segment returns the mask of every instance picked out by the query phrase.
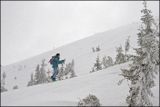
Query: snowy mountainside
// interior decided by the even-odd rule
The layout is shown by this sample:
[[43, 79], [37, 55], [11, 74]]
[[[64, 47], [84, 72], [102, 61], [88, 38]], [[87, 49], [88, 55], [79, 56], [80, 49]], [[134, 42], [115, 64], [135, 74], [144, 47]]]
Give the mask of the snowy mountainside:
[[[114, 106], [127, 106], [125, 99], [128, 94], [128, 88], [127, 81], [125, 81], [119, 86], [117, 85], [118, 81], [123, 78], [122, 77], [118, 75], [121, 73], [120, 69], [128, 67], [129, 62], [124, 64], [118, 65], [113, 66], [103, 70], [82, 76], [80, 76], [73, 78], [65, 80], [55, 82], [46, 84], [34, 85], [36, 86], [22, 88], [17, 90], [12, 90], [7, 92], [3, 92], [1, 95], [1, 102], [2, 106], [54, 106], [77, 106], [79, 99], [81, 99], [85, 97], [89, 94], [93, 94], [97, 96], [99, 99], [102, 106], [107, 106], [105, 105]], [[152, 90], [153, 90], [154, 97], [151, 99], [153, 103], [154, 107], [159, 105], [159, 77], [158, 79], [159, 74], [157, 74], [155, 79], [156, 85]]]
[[[130, 36], [131, 46], [135, 48], [137, 41], [137, 34], [139, 26], [138, 23], [133, 23], [131, 24], [114, 29], [107, 31], [95, 34], [89, 37], [75, 42], [47, 52], [41, 54], [23, 61], [2, 67], [2, 72], [6, 72], [6, 83], [5, 87], [9, 90], [13, 90], [12, 89], [14, 85], [18, 85], [19, 88], [26, 87], [28, 82], [30, 79], [30, 75], [35, 72], [35, 69], [37, 64], [41, 64], [42, 59], [46, 59], [46, 62], [48, 65], [46, 69], [51, 71], [52, 70], [50, 65], [48, 62], [50, 58], [58, 52], [61, 54], [61, 59], [66, 59], [66, 63], [70, 62], [73, 58], [75, 62], [75, 71], [77, 75], [77, 76], [84, 75], [88, 74], [90, 72], [91, 68], [95, 62], [96, 56], [99, 55], [101, 59], [104, 55], [109, 56], [111, 56], [114, 60], [116, 52], [116, 47], [120, 46], [121, 44], [124, 48], [125, 41], [128, 37], [129, 36]], [[100, 46], [101, 51], [93, 53], [92, 51], [92, 47], [97, 47], [95, 46]], [[16, 76], [16, 80], [14, 79]]]

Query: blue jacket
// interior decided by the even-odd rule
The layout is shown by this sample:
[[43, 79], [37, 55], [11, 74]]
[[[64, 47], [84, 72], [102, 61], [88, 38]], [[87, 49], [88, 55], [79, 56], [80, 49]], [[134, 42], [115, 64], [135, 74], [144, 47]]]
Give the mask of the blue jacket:
[[60, 57], [56, 56], [55, 57], [52, 64], [52, 68], [58, 68], [58, 64], [60, 64], [64, 63], [64, 60], [59, 60], [59, 58]]

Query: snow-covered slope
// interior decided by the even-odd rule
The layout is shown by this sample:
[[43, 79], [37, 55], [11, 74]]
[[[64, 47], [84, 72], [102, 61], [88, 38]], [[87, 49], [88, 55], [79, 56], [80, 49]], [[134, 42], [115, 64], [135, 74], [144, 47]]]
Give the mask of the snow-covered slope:
[[[104, 56], [110, 56], [115, 60], [116, 51], [116, 47], [122, 45], [124, 48], [125, 40], [130, 36], [131, 49], [136, 46], [137, 43], [138, 23], [133, 23], [131, 24], [114, 29], [96, 34], [84, 39], [75, 42], [61, 47], [54, 50], [49, 51], [28, 59], [6, 66], [2, 66], [2, 70], [1, 75], [4, 71], [6, 74], [6, 84], [5, 86], [9, 91], [1, 93], [1, 102], [2, 106], [9, 105], [38, 105], [50, 106], [56, 105], [54, 106], [61, 105], [77, 105], [79, 98], [83, 98], [90, 94], [94, 94], [100, 99], [100, 103], [105, 106], [106, 105], [112, 105], [123, 106], [127, 105], [125, 99], [128, 93], [128, 88], [126, 80], [121, 86], [116, 85], [122, 77], [118, 75], [121, 71], [120, 69], [128, 66], [128, 63], [123, 64], [114, 66], [94, 73], [89, 73], [94, 63], [98, 54], [101, 58]], [[58, 51], [61, 55], [61, 59], [65, 58], [67, 63], [74, 59], [75, 65], [75, 72], [78, 77], [73, 78], [55, 82], [51, 83], [38, 85], [30, 87], [27, 87], [27, 84], [30, 79], [30, 74], [35, 72], [35, 67], [36, 69], [37, 64], [41, 64], [42, 59], [46, 59], [46, 63], [48, 64], [46, 69], [52, 70], [48, 62], [51, 57], [57, 53]], [[152, 89], [155, 96], [152, 100], [154, 105], [159, 105], [159, 73], [156, 77], [156, 86]], [[92, 51], [92, 47], [97, 47], [99, 44], [101, 51], [93, 53]], [[20, 88], [16, 90], [11, 89], [16, 85]], [[133, 54], [132, 50], [129, 51]]]
[[[75, 42], [53, 50], [47, 52], [28, 59], [26, 59], [26, 60], [2, 67], [2, 72], [6, 72], [7, 75], [6, 80], [6, 88], [11, 91], [14, 85], [18, 85], [19, 88], [26, 87], [27, 84], [30, 79], [30, 74], [34, 72], [35, 72], [36, 65], [41, 63], [42, 59], [46, 59], [46, 63], [48, 63], [47, 69], [51, 70], [51, 66], [49, 65], [48, 61], [51, 56], [56, 54], [58, 51], [61, 55], [61, 58], [65, 58], [67, 63], [74, 59], [75, 63], [75, 71], [78, 76], [88, 74], [95, 61], [97, 55], [99, 55], [101, 59], [104, 55], [109, 56], [115, 58], [116, 51], [116, 47], [120, 46], [121, 45], [123, 46], [125, 41], [129, 35], [131, 38], [131, 46], [134, 47], [136, 46], [138, 24], [137, 23], [133, 23], [131, 24], [114, 29], [96, 34], [84, 39]], [[102, 51], [94, 53], [92, 51], [92, 47], [96, 47], [99, 45]], [[17, 78], [16, 80], [13, 78]]]
[[[113, 106], [127, 106], [125, 99], [128, 93], [129, 88], [128, 90], [127, 82], [125, 80], [119, 87], [117, 84], [120, 79], [122, 79], [122, 77], [118, 75], [121, 72], [120, 69], [128, 66], [128, 62], [124, 64], [118, 65], [96, 72], [82, 76], [77, 77], [70, 79], [55, 82], [51, 83], [24, 88], [7, 92], [4, 92], [1, 96], [1, 102], [2, 106], [31, 106], [77, 106], [79, 99], [81, 99], [85, 97], [89, 94], [93, 94], [97, 96], [100, 100], [100, 103], [104, 106], [108, 105]], [[159, 104], [159, 94], [159, 79], [157, 74], [156, 78], [156, 82], [157, 86], [152, 89], [155, 96], [152, 99], [154, 106], [158, 106]]]

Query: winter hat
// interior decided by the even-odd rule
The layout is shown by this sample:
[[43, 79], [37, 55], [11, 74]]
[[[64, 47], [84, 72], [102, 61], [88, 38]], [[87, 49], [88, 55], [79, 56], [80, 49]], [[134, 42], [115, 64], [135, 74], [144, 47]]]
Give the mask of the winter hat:
[[57, 53], [56, 56], [60, 56], [60, 53]]

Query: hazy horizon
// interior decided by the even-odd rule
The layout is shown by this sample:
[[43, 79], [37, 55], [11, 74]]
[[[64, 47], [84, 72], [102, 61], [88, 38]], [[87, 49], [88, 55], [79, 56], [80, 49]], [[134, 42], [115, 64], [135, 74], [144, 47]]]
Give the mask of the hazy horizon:
[[[87, 37], [92, 35], [96, 33], [105, 31], [134, 22], [140, 21], [140, 18], [142, 15], [140, 11], [143, 7], [142, 1], [1, 1], [1, 60], [1, 65], [6, 65], [14, 63], [37, 55], [65, 45]], [[159, 5], [158, 1], [147, 1], [149, 9], [153, 12], [152, 14], [154, 17], [159, 15]]]

